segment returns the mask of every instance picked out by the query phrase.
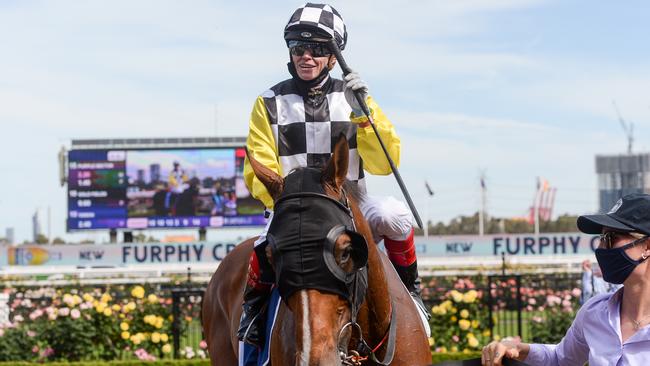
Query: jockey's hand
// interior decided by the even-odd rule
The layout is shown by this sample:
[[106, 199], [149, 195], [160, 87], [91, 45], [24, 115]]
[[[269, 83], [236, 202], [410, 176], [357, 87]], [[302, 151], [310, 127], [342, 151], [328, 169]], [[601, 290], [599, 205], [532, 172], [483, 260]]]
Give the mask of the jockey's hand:
[[346, 81], [344, 94], [347, 102], [351, 106], [353, 111], [355, 115], [359, 117], [363, 115], [363, 111], [357, 100], [355, 96], [355, 92], [360, 91], [363, 100], [365, 101], [368, 95], [368, 87], [366, 83], [362, 80], [357, 72], [353, 71], [343, 77], [345, 83]]
[[511, 342], [512, 341], [503, 341], [501, 342], [493, 341], [482, 349], [481, 361], [483, 366], [500, 366], [504, 357], [513, 359], [522, 360], [526, 358], [528, 353], [529, 348], [527, 344]]

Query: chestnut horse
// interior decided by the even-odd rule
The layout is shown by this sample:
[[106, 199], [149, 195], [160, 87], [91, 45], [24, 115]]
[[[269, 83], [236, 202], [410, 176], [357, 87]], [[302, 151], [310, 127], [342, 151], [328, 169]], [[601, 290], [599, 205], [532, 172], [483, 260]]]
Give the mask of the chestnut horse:
[[[367, 244], [367, 289], [357, 314], [352, 314], [350, 301], [339, 294], [310, 288], [295, 291], [281, 302], [270, 340], [271, 365], [380, 365], [385, 364], [411, 366], [431, 364], [431, 354], [424, 326], [412, 298], [402, 283], [386, 255], [377, 248], [368, 224], [362, 215], [351, 185], [345, 182], [348, 168], [348, 142], [342, 137], [336, 145], [330, 161], [320, 174], [320, 181], [327, 196], [336, 201], [349, 203], [356, 231], [365, 237]], [[202, 309], [202, 321], [212, 365], [237, 366], [239, 346], [236, 334], [242, 309], [242, 296], [247, 274], [247, 268], [255, 237], [241, 243], [225, 257], [212, 277], [205, 293]], [[283, 192], [285, 179], [259, 163], [249, 156], [255, 175], [267, 188], [272, 197], [277, 200]], [[338, 266], [348, 274], [354, 265], [350, 263], [350, 236], [344, 232], [336, 238], [333, 251]], [[361, 350], [361, 357], [349, 356], [348, 349]], [[274, 224], [282, 225], [283, 217], [277, 215], [273, 218]], [[270, 260], [272, 265], [279, 265], [275, 253]]]

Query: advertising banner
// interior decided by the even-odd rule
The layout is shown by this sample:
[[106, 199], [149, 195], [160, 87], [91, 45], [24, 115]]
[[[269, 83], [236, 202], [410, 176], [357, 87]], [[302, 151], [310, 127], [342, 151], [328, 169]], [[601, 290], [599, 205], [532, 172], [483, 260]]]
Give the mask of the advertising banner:
[[545, 233], [538, 236], [531, 234], [502, 234], [479, 236], [444, 236], [416, 237], [416, 249], [419, 257], [434, 257], [457, 256], [478, 257], [501, 256], [502, 253], [508, 256], [541, 256], [558, 255], [593, 254], [599, 243], [599, 237], [580, 233]]
[[[99, 266], [114, 267], [140, 265], [196, 263], [213, 263], [221, 260], [238, 244], [234, 242], [195, 242], [193, 243], [136, 243], [89, 245], [34, 245], [0, 246], [0, 266], [51, 266], [55, 265], [78, 266]], [[553, 233], [536, 236], [531, 234], [516, 235], [512, 234], [477, 236], [466, 236], [416, 237], [416, 250], [419, 258], [434, 257], [500, 257], [503, 252], [508, 256], [536, 256], [592, 254], [598, 244], [598, 236], [587, 235], [579, 233]]]
[[129, 265], [148, 264], [214, 263], [223, 259], [236, 245], [235, 243], [217, 243], [197, 242], [195, 243], [143, 243], [121, 244], [87, 245], [34, 245], [0, 246], [0, 266], [54, 266], [58, 265], [71, 266], [83, 266], [116, 267]]

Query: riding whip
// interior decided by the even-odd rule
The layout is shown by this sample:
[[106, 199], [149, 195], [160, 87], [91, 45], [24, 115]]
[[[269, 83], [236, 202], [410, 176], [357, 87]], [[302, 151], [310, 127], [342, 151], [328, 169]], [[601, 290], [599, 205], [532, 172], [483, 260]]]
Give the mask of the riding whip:
[[[372, 118], [370, 112], [362, 95], [359, 90], [354, 92], [356, 100], [358, 101], [372, 128], [387, 159], [393, 173], [415, 219], [419, 228], [423, 230], [423, 225], [421, 219], [415, 206], [397, 168], [394, 163], [387, 150], [384, 143], [379, 134]], [[335, 40], [332, 38], [329, 42], [329, 47], [334, 54], [345, 76], [352, 71], [346, 63]]]

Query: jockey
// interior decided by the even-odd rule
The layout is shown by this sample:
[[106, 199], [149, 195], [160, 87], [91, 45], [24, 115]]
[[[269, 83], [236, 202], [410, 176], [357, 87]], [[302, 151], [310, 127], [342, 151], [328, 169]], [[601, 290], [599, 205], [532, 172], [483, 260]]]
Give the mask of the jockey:
[[[275, 85], [258, 96], [251, 114], [247, 144], [248, 151], [258, 161], [282, 176], [299, 167], [323, 167], [329, 159], [338, 137], [342, 133], [347, 136], [350, 148], [348, 180], [358, 183], [361, 192], [365, 194], [364, 171], [377, 175], [387, 175], [393, 173], [370, 124], [354, 96], [354, 90], [362, 92], [382, 140], [395, 164], [399, 164], [401, 144], [393, 126], [368, 92], [367, 86], [357, 73], [350, 73], [342, 80], [331, 78], [329, 72], [337, 63], [326, 42], [333, 37], [342, 51], [347, 41], [346, 27], [340, 14], [329, 5], [309, 3], [295, 10], [284, 30], [284, 35], [289, 52], [288, 70], [292, 77]], [[383, 240], [388, 255], [402, 281], [416, 302], [426, 312], [421, 300], [415, 251], [412, 215], [404, 203], [391, 197], [375, 198], [364, 194], [360, 207], [372, 230], [376, 242]], [[264, 317], [259, 315], [266, 305], [274, 278], [263, 250], [269, 225], [258, 239], [250, 259], [248, 276], [244, 296], [243, 312], [238, 333], [239, 340], [260, 346], [264, 336]], [[269, 223], [272, 219], [273, 200], [266, 188], [255, 176], [247, 157], [244, 168], [245, 181], [253, 196], [263, 202], [270, 214]]]

